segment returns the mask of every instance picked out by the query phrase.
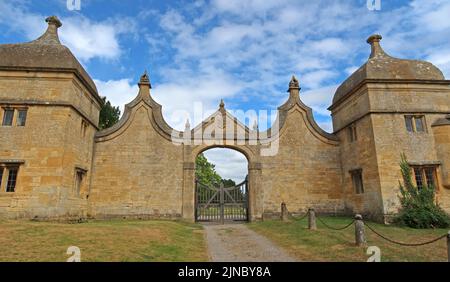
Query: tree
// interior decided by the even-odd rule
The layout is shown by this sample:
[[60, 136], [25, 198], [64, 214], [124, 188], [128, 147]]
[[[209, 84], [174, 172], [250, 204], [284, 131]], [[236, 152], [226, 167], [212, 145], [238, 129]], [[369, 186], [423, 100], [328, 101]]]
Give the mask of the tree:
[[401, 208], [395, 219], [395, 221], [413, 228], [445, 228], [450, 226], [450, 216], [435, 202], [435, 187], [424, 185], [419, 189], [414, 185], [411, 174], [411, 169], [404, 154], [402, 154], [401, 159], [400, 166], [403, 179], [403, 184], [399, 182], [400, 190], [399, 200], [401, 204]]
[[110, 127], [117, 123], [119, 119], [121, 113], [119, 107], [115, 107], [111, 105], [110, 101], [106, 101], [106, 97], [102, 97], [103, 103], [100, 113], [99, 122], [99, 128], [101, 129], [105, 129]]
[[196, 172], [195, 172], [197, 180], [201, 183], [210, 186], [215, 186], [219, 185], [222, 180], [221, 176], [217, 173], [215, 169], [215, 165], [209, 162], [203, 154], [199, 154], [197, 158], [196, 159]]
[[232, 179], [222, 179], [222, 183], [224, 184], [224, 187], [231, 187], [236, 186], [235, 180], [234, 182]]

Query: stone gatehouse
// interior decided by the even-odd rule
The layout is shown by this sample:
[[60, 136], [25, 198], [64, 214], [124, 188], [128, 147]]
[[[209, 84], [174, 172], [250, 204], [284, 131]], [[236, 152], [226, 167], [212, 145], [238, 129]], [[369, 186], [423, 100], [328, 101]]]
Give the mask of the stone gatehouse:
[[[385, 53], [380, 45], [381, 35], [372, 35], [367, 41], [372, 46], [368, 61], [338, 87], [330, 107], [333, 123], [333, 134], [323, 131], [314, 120], [311, 109], [302, 102], [299, 83], [294, 76], [290, 83], [286, 102], [278, 108], [277, 130], [270, 129], [264, 132], [246, 127], [231, 115], [222, 103], [214, 114], [199, 125], [180, 132], [173, 129], [165, 122], [160, 105], [152, 99], [150, 79], [146, 73], [141, 77], [136, 98], [126, 105], [120, 123], [99, 132], [98, 123], [102, 101], [92, 80], [68, 48], [60, 43], [57, 30], [62, 24], [56, 17], [48, 17], [48, 30], [36, 40], [26, 43], [0, 45], [0, 175], [0, 218], [141, 217], [180, 217], [193, 221], [195, 205], [195, 160], [199, 153], [213, 147], [231, 148], [243, 153], [248, 161], [249, 207], [250, 221], [279, 213], [281, 203], [285, 202], [290, 212], [302, 213], [310, 206], [323, 213], [364, 213], [380, 220], [397, 211], [400, 154], [405, 153], [412, 167], [417, 186], [427, 183], [437, 186], [437, 201], [450, 213], [450, 83], [438, 68], [427, 62], [394, 58]], [[196, 133], [206, 130], [218, 120], [223, 121], [221, 129], [233, 126], [233, 132], [244, 132], [243, 137], [217, 143], [205, 142], [190, 142]], [[275, 145], [277, 149], [276, 154], [261, 153]]]

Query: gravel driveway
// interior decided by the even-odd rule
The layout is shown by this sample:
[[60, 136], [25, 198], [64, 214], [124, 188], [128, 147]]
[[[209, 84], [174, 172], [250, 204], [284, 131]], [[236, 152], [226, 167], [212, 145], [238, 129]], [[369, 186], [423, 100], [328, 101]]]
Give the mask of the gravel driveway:
[[205, 231], [210, 260], [216, 262], [279, 262], [296, 261], [296, 260], [265, 237], [249, 229], [243, 224], [227, 224], [223, 225], [215, 224], [204, 224]]

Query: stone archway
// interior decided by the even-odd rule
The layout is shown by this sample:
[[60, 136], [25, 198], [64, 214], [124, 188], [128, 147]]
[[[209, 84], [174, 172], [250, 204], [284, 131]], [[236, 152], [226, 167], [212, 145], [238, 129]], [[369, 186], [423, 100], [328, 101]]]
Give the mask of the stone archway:
[[[248, 169], [248, 160], [246, 156], [237, 150], [226, 148], [219, 148], [215, 147], [204, 150], [197, 157], [195, 163], [195, 173], [196, 177], [195, 186], [195, 222], [217, 222], [221, 223], [244, 222], [249, 220], [249, 200]], [[209, 178], [203, 177], [207, 163], [204, 162], [205, 159], [214, 166], [216, 173], [221, 177], [222, 181], [218, 182], [216, 178]], [[202, 159], [198, 158], [202, 155]]]
[[183, 200], [182, 215], [184, 219], [191, 221], [195, 220], [195, 160], [199, 154], [209, 149], [216, 148], [225, 148], [235, 150], [243, 154], [247, 159], [248, 166], [249, 208], [249, 221], [261, 218], [262, 216], [263, 205], [262, 201], [263, 197], [260, 182], [261, 184], [261, 165], [259, 161], [259, 156], [257, 152], [257, 148], [253, 148], [249, 145], [206, 145], [203, 144], [195, 146], [185, 146], [185, 158], [183, 176]]

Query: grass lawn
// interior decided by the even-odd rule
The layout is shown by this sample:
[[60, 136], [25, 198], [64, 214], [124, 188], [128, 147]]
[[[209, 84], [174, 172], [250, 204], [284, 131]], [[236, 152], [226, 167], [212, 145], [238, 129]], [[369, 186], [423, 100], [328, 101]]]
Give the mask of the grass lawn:
[[64, 262], [69, 257], [66, 253], [68, 246], [78, 246], [81, 251], [81, 261], [208, 261], [203, 229], [200, 225], [192, 224], [179, 221], [165, 221], [161, 220], [145, 221], [128, 221], [114, 220], [112, 221], [95, 221], [78, 224], [20, 221], [0, 221], [0, 261], [47, 261]]
[[[343, 231], [336, 231], [328, 229], [317, 220], [317, 231], [311, 231], [307, 229], [307, 218], [300, 220], [295, 219], [288, 222], [284, 222], [277, 220], [272, 220], [260, 222], [250, 223], [249, 227], [259, 233], [269, 238], [301, 261], [357, 261], [364, 262], [370, 257], [366, 253], [367, 247], [355, 247], [354, 225]], [[381, 261], [447, 261], [447, 244], [445, 238], [428, 245], [417, 247], [406, 247], [392, 244], [382, 239], [365, 227], [367, 246], [378, 246], [381, 251]], [[369, 223], [376, 231], [397, 241], [409, 243], [415, 243], [427, 241], [438, 237], [449, 232], [445, 229], [421, 230], [404, 227], [392, 226], [386, 226], [381, 224]], [[350, 223], [352, 219], [340, 217], [321, 217], [327, 224], [335, 228], [342, 227]]]

